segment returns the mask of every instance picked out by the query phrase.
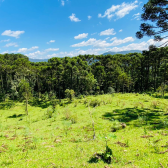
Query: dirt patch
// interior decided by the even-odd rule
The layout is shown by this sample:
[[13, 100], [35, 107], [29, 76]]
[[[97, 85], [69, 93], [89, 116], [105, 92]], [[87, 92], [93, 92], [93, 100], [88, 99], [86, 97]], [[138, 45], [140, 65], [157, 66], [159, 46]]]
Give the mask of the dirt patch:
[[150, 138], [154, 136], [151, 135], [145, 135], [141, 136], [141, 138]]
[[166, 151], [160, 152], [158, 153], [160, 154], [164, 154], [168, 152], [168, 148]]
[[124, 143], [117, 141], [119, 142], [114, 143], [120, 145], [122, 147], [128, 147], [128, 145]]

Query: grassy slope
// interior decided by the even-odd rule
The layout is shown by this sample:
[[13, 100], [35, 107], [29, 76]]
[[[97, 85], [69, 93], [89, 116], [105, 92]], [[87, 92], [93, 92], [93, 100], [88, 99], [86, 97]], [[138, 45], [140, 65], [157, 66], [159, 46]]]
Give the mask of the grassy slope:
[[[21, 116], [24, 112], [24, 105], [20, 103], [8, 110], [0, 110], [0, 167], [9, 167], [13, 168], [24, 167], [76, 167], [90, 167], [101, 168], [106, 166], [111, 167], [141, 167], [143, 168], [148, 167], [157, 168], [162, 166], [167, 167], [168, 163], [168, 153], [160, 154], [159, 153], [167, 150], [168, 147], [160, 147], [166, 145], [168, 139], [165, 135], [168, 131], [168, 130], [159, 128], [157, 123], [159, 123], [161, 119], [167, 118], [165, 114], [168, 106], [168, 101], [165, 99], [159, 99], [153, 98], [147, 95], [127, 94], [115, 94], [113, 98], [111, 95], [105, 95], [94, 97], [92, 96], [82, 99], [75, 100], [74, 102], [63, 107], [57, 106], [57, 110], [53, 118], [47, 119], [45, 116], [47, 110], [39, 107], [33, 107], [29, 106], [29, 116]], [[116, 139], [112, 138], [108, 140], [108, 146], [112, 149], [115, 158], [112, 164], [109, 165], [100, 160], [98, 163], [90, 163], [88, 162], [92, 155], [97, 152], [105, 149], [105, 140], [98, 138], [99, 133], [100, 134], [105, 136], [111, 132], [111, 127], [113, 124], [112, 117], [126, 123], [127, 127], [114, 133], [116, 135]], [[84, 103], [94, 99], [101, 99], [102, 105], [95, 108], [90, 108], [92, 112], [97, 138], [95, 140], [91, 140], [93, 135], [92, 126], [92, 121], [90, 117], [89, 110]], [[142, 124], [137, 118], [137, 114], [142, 115], [144, 112], [148, 113], [149, 119], [147, 125]], [[73, 115], [77, 119], [77, 123], [70, 125], [70, 122], [65, 120], [65, 116], [69, 115]], [[116, 143], [118, 141], [129, 145], [129, 147], [122, 147]], [[149, 138], [140, 138], [145, 134], [154, 136]], [[156, 109], [152, 106], [157, 104]], [[153, 142], [159, 140], [157, 143]]]

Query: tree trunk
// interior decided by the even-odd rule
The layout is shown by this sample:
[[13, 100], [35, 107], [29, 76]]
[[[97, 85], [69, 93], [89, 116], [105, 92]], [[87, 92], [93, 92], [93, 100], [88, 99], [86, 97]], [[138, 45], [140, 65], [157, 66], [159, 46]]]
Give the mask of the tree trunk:
[[27, 92], [26, 94], [26, 108], [25, 112], [26, 110], [26, 115], [28, 115], [28, 101]]

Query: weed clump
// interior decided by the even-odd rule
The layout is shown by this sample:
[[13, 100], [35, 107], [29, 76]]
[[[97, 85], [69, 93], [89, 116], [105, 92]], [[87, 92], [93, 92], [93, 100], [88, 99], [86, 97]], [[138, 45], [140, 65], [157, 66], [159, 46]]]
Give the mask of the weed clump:
[[101, 105], [101, 101], [100, 101], [97, 99], [90, 101], [90, 104], [88, 104], [92, 107], [100, 106]]
[[159, 103], [157, 102], [159, 101], [153, 101], [152, 100], [151, 105], [154, 109], [156, 109]]
[[98, 152], [96, 153], [90, 158], [89, 163], [96, 163], [100, 160], [103, 160], [105, 163], [110, 164], [111, 164], [113, 156], [112, 150], [107, 146], [106, 145], [106, 150], [103, 152]]
[[119, 122], [118, 120], [114, 120], [112, 123], [111, 131], [113, 132], [117, 132], [115, 131], [120, 130], [126, 128], [126, 124], [124, 123]]
[[72, 125], [73, 124], [77, 123], [77, 115], [72, 115], [71, 111], [68, 109], [66, 109], [64, 113], [64, 119], [67, 120], [71, 121]]

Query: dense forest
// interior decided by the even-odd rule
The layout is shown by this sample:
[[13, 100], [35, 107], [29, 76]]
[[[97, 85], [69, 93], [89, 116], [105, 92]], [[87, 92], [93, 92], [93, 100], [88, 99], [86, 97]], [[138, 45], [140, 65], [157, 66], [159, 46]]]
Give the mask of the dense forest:
[[135, 92], [156, 91], [159, 87], [164, 86], [165, 88], [168, 77], [168, 47], [156, 48], [151, 46], [149, 51], [144, 51], [142, 53], [132, 53], [124, 55], [119, 54], [113, 55], [105, 55], [107, 56], [99, 55], [98, 56], [92, 55], [81, 55], [72, 58], [68, 57], [62, 58], [52, 58], [47, 62], [36, 63], [30, 62], [28, 57], [20, 54], [6, 54], [0, 55], [0, 96], [1, 100], [5, 100], [6, 96], [14, 100], [18, 99], [20, 92], [23, 92], [27, 86], [34, 98], [35, 96], [40, 98], [43, 94], [47, 94], [50, 96], [54, 96], [58, 98], [65, 98], [65, 89], [73, 90], [76, 96], [83, 95], [102, 94], [107, 93], [109, 88], [116, 92]]

